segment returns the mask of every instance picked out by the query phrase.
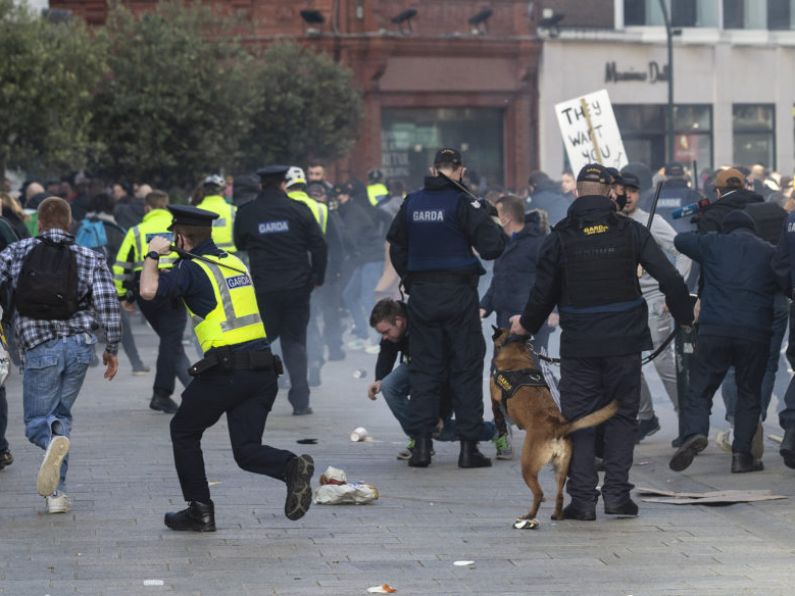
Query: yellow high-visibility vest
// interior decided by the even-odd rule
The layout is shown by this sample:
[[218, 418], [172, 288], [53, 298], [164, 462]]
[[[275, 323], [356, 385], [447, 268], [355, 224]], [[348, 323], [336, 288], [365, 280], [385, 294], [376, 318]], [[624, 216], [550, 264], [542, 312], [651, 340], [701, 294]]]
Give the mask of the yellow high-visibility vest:
[[375, 206], [384, 200], [389, 197], [389, 192], [387, 188], [384, 184], [380, 183], [372, 184], [367, 186], [367, 190], [368, 198], [371, 204], [371, 205]]
[[[144, 215], [141, 223], [129, 229], [119, 249], [113, 266], [114, 282], [118, 296], [125, 296], [127, 292], [126, 283], [132, 281], [136, 273], [141, 271], [149, 243], [154, 236], [162, 236], [173, 240], [173, 233], [167, 229], [172, 225], [173, 216], [167, 209], [152, 209]], [[167, 255], [161, 256], [158, 262], [158, 269], [172, 268], [178, 256], [172, 252]]]
[[212, 239], [218, 248], [226, 252], [233, 253], [237, 250], [234, 244], [233, 235], [234, 220], [236, 215], [236, 206], [228, 204], [222, 195], [207, 195], [196, 207], [210, 211], [220, 216], [212, 222]]
[[227, 253], [224, 257], [201, 255], [211, 263], [197, 259], [191, 261], [201, 267], [207, 276], [213, 289], [216, 302], [216, 307], [203, 318], [195, 314], [188, 308], [197, 338], [203, 351], [206, 352], [212, 348], [232, 345], [266, 338], [266, 332], [260, 314], [251, 276], [242, 261], [235, 256]]
[[317, 201], [308, 195], [305, 191], [299, 190], [294, 190], [287, 193], [289, 198], [303, 203], [309, 207], [321, 229], [322, 232], [325, 236], [326, 232], [328, 219], [328, 207], [324, 203]]

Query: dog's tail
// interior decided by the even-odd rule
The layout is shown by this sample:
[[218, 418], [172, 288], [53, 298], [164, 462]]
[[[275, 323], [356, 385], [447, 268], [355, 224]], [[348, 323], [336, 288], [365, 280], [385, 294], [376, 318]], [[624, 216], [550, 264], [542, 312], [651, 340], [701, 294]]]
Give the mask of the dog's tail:
[[620, 406], [618, 400], [613, 400], [607, 405], [594, 412], [576, 420], [565, 424], [561, 428], [560, 436], [566, 436], [575, 431], [596, 426], [603, 423], [615, 414]]

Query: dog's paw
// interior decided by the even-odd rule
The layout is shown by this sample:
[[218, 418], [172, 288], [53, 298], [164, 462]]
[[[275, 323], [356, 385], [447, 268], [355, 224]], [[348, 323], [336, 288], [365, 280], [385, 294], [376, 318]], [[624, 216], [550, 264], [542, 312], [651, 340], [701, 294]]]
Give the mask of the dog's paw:
[[564, 519], [564, 515], [563, 515], [562, 511], [558, 512], [554, 512], [551, 516], [552, 521], [559, 521]]
[[537, 519], [533, 519], [519, 518], [514, 522], [513, 527], [516, 529], [536, 529], [541, 524]]

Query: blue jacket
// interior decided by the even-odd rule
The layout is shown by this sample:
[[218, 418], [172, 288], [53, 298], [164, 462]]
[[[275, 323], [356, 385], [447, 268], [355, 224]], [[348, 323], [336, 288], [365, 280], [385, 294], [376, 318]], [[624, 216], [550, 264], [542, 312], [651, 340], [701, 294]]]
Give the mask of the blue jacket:
[[675, 236], [675, 246], [679, 251], [701, 264], [704, 286], [701, 298], [701, 311], [699, 321], [699, 335], [728, 337], [766, 343], [770, 341], [773, 314], [773, 303], [778, 284], [770, 263], [775, 250], [773, 246], [757, 237], [751, 227], [739, 227], [727, 233], [713, 233], [701, 234], [690, 232]]
[[522, 313], [536, 279], [536, 266], [539, 250], [544, 240], [545, 236], [540, 229], [537, 220], [526, 223], [524, 228], [509, 239], [501, 256], [496, 259], [491, 284], [481, 300], [480, 306], [489, 314], [494, 311], [511, 315]]

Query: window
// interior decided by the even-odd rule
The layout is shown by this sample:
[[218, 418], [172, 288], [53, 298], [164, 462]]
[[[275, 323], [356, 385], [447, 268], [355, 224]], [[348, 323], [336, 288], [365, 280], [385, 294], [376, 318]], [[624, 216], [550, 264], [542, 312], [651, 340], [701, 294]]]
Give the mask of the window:
[[504, 184], [503, 165], [503, 110], [496, 108], [384, 108], [382, 112], [382, 168], [387, 178], [398, 179], [413, 187], [420, 187], [438, 148], [447, 146], [459, 149], [470, 175], [475, 174], [489, 187], [499, 187]]
[[754, 29], [787, 30], [795, 28], [793, 20], [795, 16], [795, 0], [723, 0], [723, 28], [728, 29]]
[[746, 165], [761, 164], [769, 168], [775, 168], [775, 111], [773, 105], [761, 104], [735, 104], [733, 108], [734, 162], [739, 165]]
[[[665, 0], [672, 27], [718, 27], [718, 0]], [[626, 26], [664, 26], [664, 21], [658, 0], [624, 0], [624, 20]]]
[[[630, 161], [639, 161], [648, 165], [654, 170], [664, 165], [667, 160], [666, 139], [667, 105], [614, 105], [614, 110], [628, 157]], [[674, 159], [689, 164], [696, 160], [699, 170], [712, 167], [713, 158], [712, 137], [712, 108], [708, 105], [676, 105], [674, 109]]]

